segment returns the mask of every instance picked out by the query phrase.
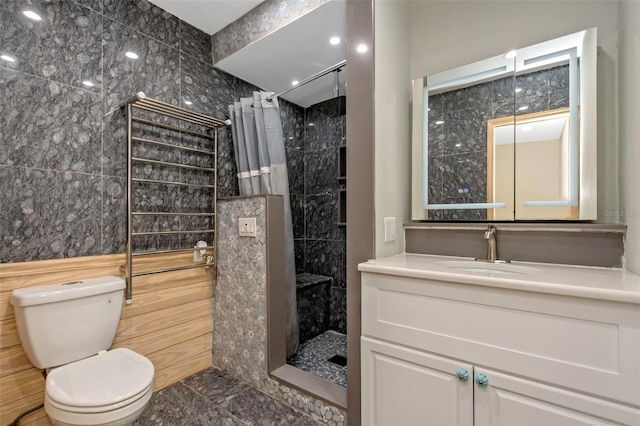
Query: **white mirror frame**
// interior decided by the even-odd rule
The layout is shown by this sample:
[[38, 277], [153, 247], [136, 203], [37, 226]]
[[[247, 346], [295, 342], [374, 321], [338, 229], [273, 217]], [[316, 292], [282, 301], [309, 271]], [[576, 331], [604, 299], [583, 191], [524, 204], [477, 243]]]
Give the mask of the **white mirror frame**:
[[[597, 134], [596, 119], [597, 115], [596, 72], [597, 50], [597, 30], [594, 28], [517, 50], [515, 59], [507, 59], [502, 55], [415, 80], [413, 86], [412, 211], [412, 220], [426, 220], [429, 210], [466, 209], [489, 209], [506, 207], [506, 202], [485, 203], [428, 204], [428, 125], [428, 92], [452, 90], [472, 82], [492, 79], [515, 72], [519, 73], [563, 61], [569, 61], [570, 83], [569, 103], [570, 113], [570, 145], [569, 196], [567, 200], [525, 201], [524, 207], [543, 207], [580, 206], [580, 220], [595, 220], [597, 216]], [[578, 72], [578, 57], [581, 65]]]

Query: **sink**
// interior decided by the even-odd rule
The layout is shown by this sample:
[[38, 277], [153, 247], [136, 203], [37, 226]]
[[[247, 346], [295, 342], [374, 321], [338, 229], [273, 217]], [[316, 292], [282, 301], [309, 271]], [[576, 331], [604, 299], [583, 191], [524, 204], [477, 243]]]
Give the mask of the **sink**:
[[477, 261], [441, 261], [436, 263], [448, 268], [455, 269], [467, 272], [471, 272], [497, 274], [505, 274], [510, 275], [512, 274], [527, 275], [536, 273], [541, 271], [539, 269], [506, 263], [497, 263]]

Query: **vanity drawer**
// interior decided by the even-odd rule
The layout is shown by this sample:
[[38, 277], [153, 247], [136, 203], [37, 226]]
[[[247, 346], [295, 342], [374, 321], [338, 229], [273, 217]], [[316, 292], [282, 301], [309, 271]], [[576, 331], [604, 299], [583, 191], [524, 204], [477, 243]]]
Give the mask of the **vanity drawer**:
[[363, 272], [362, 313], [362, 334], [368, 336], [498, 369], [640, 406], [640, 315], [636, 305], [464, 284], [451, 283]]

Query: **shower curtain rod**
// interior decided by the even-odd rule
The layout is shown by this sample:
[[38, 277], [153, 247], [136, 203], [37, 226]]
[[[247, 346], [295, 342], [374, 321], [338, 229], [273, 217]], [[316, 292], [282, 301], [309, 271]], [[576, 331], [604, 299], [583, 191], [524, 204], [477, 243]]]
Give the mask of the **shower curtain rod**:
[[309, 77], [303, 80], [299, 83], [297, 85], [293, 85], [288, 88], [284, 90], [274, 94], [267, 97], [267, 101], [272, 101], [273, 97], [278, 97], [298, 87], [317, 79], [345, 66], [347, 62], [346, 59], [332, 66]]

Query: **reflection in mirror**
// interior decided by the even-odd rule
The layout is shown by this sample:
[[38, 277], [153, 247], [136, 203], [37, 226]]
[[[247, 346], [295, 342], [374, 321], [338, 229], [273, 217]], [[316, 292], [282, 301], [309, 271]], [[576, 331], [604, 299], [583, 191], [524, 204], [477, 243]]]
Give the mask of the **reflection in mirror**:
[[[570, 148], [569, 127], [569, 107], [517, 116], [515, 127], [513, 116], [489, 120], [487, 126], [487, 195], [489, 204], [496, 200], [509, 200], [505, 209], [488, 209], [487, 220], [511, 220], [514, 211], [517, 219], [528, 220], [574, 220], [578, 218], [578, 207], [562, 206], [525, 208], [523, 200], [541, 202], [552, 200], [567, 199], [570, 190], [569, 173], [569, 152]], [[510, 167], [515, 157], [515, 168]], [[515, 207], [513, 202], [515, 193]]]
[[[591, 29], [521, 49], [414, 81], [414, 118], [422, 118], [414, 123], [413, 154], [422, 157], [418, 170], [413, 171], [412, 218], [436, 220], [560, 220], [595, 219], [595, 158], [596, 146], [595, 115], [596, 29]], [[531, 141], [529, 132], [536, 133], [540, 127], [561, 124], [550, 117], [563, 121], [564, 140], [555, 143], [561, 151], [552, 160], [542, 151], [526, 151], [542, 145], [543, 140]], [[496, 146], [494, 137], [511, 131], [511, 139], [502, 139]], [[534, 155], [543, 156], [539, 161], [533, 161]], [[416, 114], [415, 108], [421, 108], [421, 113]]]

